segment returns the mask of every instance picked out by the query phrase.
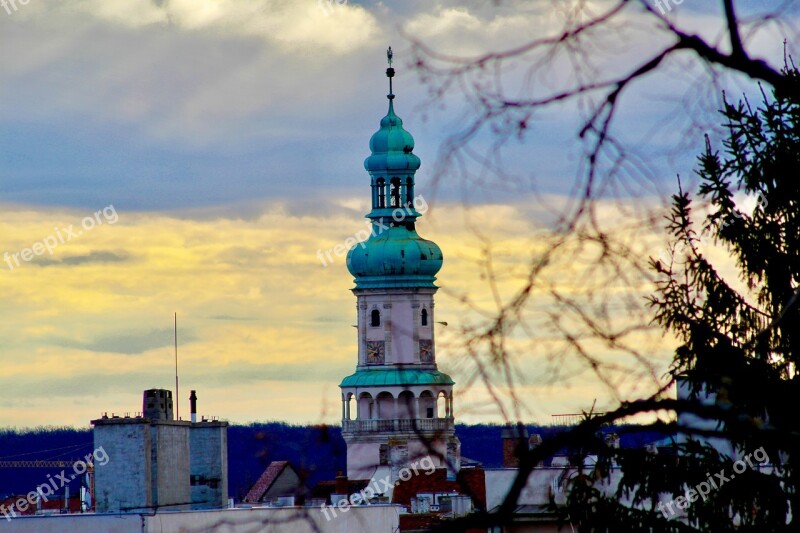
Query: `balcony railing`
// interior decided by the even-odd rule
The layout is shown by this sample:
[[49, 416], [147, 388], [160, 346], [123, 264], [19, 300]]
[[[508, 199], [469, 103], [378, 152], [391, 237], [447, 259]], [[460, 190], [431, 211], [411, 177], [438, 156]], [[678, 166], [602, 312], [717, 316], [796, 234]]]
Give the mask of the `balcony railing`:
[[376, 419], [354, 420], [343, 420], [342, 425], [342, 429], [344, 433], [369, 433], [392, 432], [407, 432], [411, 433], [420, 432], [442, 431], [453, 430], [455, 421], [451, 418], [432, 418], [430, 419]]

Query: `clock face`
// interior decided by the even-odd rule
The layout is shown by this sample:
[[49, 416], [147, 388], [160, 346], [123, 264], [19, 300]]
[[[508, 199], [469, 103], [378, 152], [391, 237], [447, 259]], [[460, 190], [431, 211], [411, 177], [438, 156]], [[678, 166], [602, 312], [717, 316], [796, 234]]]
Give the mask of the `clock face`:
[[421, 339], [419, 342], [419, 348], [420, 362], [427, 363], [431, 363], [434, 361], [433, 344], [432, 340]]
[[383, 364], [385, 360], [385, 341], [367, 341], [366, 352], [366, 364]]

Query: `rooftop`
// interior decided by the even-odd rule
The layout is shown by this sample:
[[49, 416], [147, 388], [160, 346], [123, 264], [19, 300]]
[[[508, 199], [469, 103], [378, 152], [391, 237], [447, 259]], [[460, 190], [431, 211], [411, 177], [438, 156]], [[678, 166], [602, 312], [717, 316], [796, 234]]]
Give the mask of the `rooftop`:
[[415, 385], [451, 385], [455, 384], [450, 376], [434, 369], [423, 369], [381, 368], [379, 369], [361, 369], [342, 380], [340, 387], [358, 387], [404, 385], [408, 386]]

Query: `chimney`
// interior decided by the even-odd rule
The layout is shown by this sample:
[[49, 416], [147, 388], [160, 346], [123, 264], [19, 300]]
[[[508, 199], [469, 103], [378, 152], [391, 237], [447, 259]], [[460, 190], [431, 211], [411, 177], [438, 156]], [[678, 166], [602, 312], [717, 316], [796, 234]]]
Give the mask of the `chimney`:
[[618, 449], [620, 448], [620, 436], [616, 433], [610, 433], [605, 435], [605, 443], [609, 448]]
[[[532, 451], [538, 448], [542, 445], [543, 441], [542, 437], [539, 433], [535, 433], [530, 436], [528, 443], [528, 450]], [[540, 467], [545, 463], [541, 460], [535, 464]]]
[[191, 390], [190, 397], [190, 402], [191, 422], [196, 424], [197, 420], [197, 398], [195, 390]]
[[348, 500], [348, 493], [349, 487], [348, 478], [342, 471], [338, 471], [335, 480], [335, 489], [331, 496], [331, 505], [337, 506], [341, 500]]
[[143, 417], [152, 420], [173, 420], [173, 409], [172, 392], [164, 389], [150, 389], [143, 392]]
[[525, 453], [528, 449], [528, 432], [523, 423], [519, 422], [515, 425], [508, 424], [504, 427], [501, 434], [503, 454], [503, 468], [519, 468], [519, 458], [521, 453]]
[[348, 495], [348, 477], [339, 470], [335, 479], [335, 488], [336, 494], [344, 495]]

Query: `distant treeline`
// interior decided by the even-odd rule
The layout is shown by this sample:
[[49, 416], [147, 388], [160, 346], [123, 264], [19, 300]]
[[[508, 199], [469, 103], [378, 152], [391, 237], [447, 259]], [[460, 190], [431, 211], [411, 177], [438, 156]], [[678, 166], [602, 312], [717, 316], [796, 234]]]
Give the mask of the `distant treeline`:
[[[279, 422], [266, 422], [230, 426], [228, 431], [229, 443], [229, 495], [240, 500], [272, 460], [287, 460], [306, 477], [308, 486], [312, 486], [322, 480], [333, 480], [338, 471], [346, 470], [346, 449], [339, 426], [311, 426], [295, 425]], [[76, 460], [92, 452], [94, 448], [91, 429], [41, 427], [30, 429], [12, 429], [0, 430], [0, 460]], [[461, 441], [463, 457], [482, 463], [487, 468], [502, 466], [501, 425], [457, 425], [456, 432]], [[47, 481], [46, 475], [59, 473], [61, 468], [1, 468], [0, 473], [0, 497], [16, 494], [24, 494]], [[620, 431], [623, 447], [643, 446], [660, 438], [658, 434]], [[548, 426], [543, 427], [529, 426], [527, 431], [539, 434], [545, 439], [565, 428]], [[72, 494], [79, 490], [79, 483], [77, 479], [71, 485]]]

